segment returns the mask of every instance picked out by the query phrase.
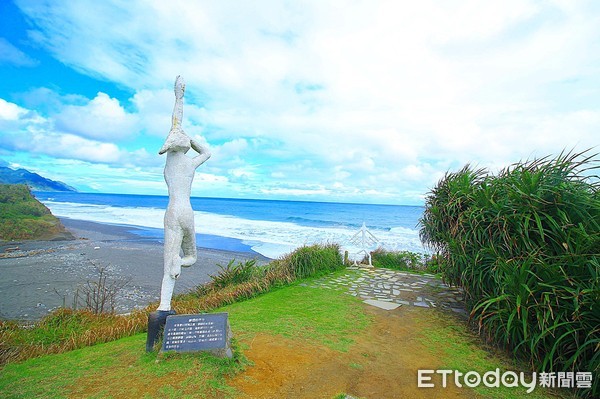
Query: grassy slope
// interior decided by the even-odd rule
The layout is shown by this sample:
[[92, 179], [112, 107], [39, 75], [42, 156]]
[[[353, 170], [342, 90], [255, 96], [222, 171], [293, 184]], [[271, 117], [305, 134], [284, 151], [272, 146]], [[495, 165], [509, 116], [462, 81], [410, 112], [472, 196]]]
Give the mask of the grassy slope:
[[[234, 359], [218, 359], [207, 356], [170, 354], [157, 359], [157, 353], [144, 353], [145, 333], [119, 340], [56, 355], [50, 355], [6, 366], [0, 373], [0, 398], [81, 397], [174, 397], [236, 397], [235, 392], [226, 385], [226, 378], [239, 372], [248, 364], [236, 344]], [[227, 306], [217, 310], [229, 312], [233, 332], [239, 339], [248, 341], [257, 333], [278, 334], [325, 345], [335, 350], [346, 352], [370, 323], [361, 303], [355, 298], [334, 290], [320, 290], [292, 285], [247, 301]], [[425, 328], [418, 333], [448, 368], [463, 370], [515, 370], [512, 366], [478, 347], [475, 338], [465, 332], [464, 325], [454, 319], [442, 318], [432, 311], [423, 310], [420, 314]], [[490, 390], [480, 393], [484, 397], [507, 398], [520, 398], [524, 393], [520, 390]], [[536, 398], [548, 397], [537, 390], [527, 397]]]
[[232, 327], [241, 338], [261, 332], [281, 335], [295, 340], [303, 339], [322, 344], [336, 350], [344, 352], [348, 350], [353, 341], [352, 337], [364, 329], [368, 323], [368, 318], [361, 310], [358, 302], [355, 298], [335, 292], [320, 290], [316, 291], [310, 288], [296, 286], [292, 288], [277, 289], [269, 294], [258, 297], [249, 302], [236, 303], [219, 309], [232, 315]]
[[59, 220], [51, 214], [50, 210], [33, 197], [29, 189], [26, 185], [14, 185], [0, 184], [0, 240], [35, 239], [50, 239], [65, 234], [65, 230]]
[[[218, 394], [226, 397], [231, 394], [231, 389], [225, 385], [225, 377], [240, 370], [245, 363], [237, 349], [234, 360], [212, 358], [208, 356], [170, 355], [156, 364], [157, 355], [144, 353], [146, 334], [139, 334], [121, 340], [56, 355], [50, 355], [7, 366], [0, 373], [0, 398], [18, 398], [86, 396], [93, 392], [98, 397], [141, 397], [148, 392], [148, 397], [183, 397], [205, 393], [208, 398]], [[266, 332], [296, 337], [300, 330], [302, 338], [313, 340], [339, 350], [347, 350], [354, 335], [367, 325], [368, 320], [360, 310], [360, 303], [352, 297], [329, 291], [317, 291], [306, 287], [293, 286], [288, 288], [279, 289], [257, 298], [218, 309], [229, 312], [232, 329], [238, 336], [245, 337], [261, 332]]]

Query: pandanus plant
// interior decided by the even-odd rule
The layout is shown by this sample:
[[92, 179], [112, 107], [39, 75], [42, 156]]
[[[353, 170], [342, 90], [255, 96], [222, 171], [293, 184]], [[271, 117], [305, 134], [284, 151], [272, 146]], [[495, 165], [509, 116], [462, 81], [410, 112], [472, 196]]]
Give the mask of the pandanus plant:
[[425, 210], [420, 223], [420, 239], [443, 260], [442, 275], [446, 282], [463, 288], [471, 319], [488, 339], [510, 350], [517, 356], [526, 360], [538, 371], [593, 372], [595, 377], [591, 388], [575, 390], [578, 396], [600, 397], [599, 373], [600, 369], [600, 181], [595, 173], [600, 168], [597, 154], [590, 155], [589, 150], [581, 153], [562, 153], [558, 156], [517, 163], [493, 175], [482, 169], [473, 169], [469, 164], [457, 172], [446, 174], [427, 196]]

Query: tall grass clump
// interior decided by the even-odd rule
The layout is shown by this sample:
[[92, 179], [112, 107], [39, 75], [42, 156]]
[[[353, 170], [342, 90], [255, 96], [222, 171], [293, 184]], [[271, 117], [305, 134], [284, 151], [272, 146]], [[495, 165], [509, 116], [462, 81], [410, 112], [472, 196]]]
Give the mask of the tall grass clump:
[[372, 252], [371, 253], [373, 266], [397, 270], [415, 272], [420, 273], [424, 272], [431, 273], [439, 273], [438, 266], [435, 258], [425, 254], [408, 251], [391, 251], [379, 248]]
[[296, 279], [301, 279], [321, 275], [335, 271], [343, 267], [343, 259], [340, 253], [340, 247], [336, 244], [330, 244], [324, 245], [316, 244], [318, 245], [306, 246], [299, 248], [282, 259], [282, 263], [286, 265], [291, 275]]
[[196, 296], [203, 296], [226, 288], [231, 289], [236, 287], [245, 287], [250, 285], [266, 287], [257, 291], [262, 292], [266, 289], [275, 286], [287, 285], [296, 280], [320, 275], [332, 272], [344, 267], [339, 244], [316, 244], [309, 246], [303, 246], [263, 266], [258, 266], [255, 260], [247, 260], [243, 262], [232, 260], [225, 266], [219, 265], [220, 271], [216, 274], [211, 276], [211, 281], [206, 284], [197, 287], [191, 295]]
[[256, 275], [256, 260], [254, 259], [236, 263], [236, 259], [232, 259], [226, 266], [217, 265], [221, 270], [215, 275], [210, 275], [212, 285], [216, 288], [220, 288], [249, 281], [251, 279]]
[[146, 330], [147, 314], [138, 310], [126, 316], [104, 313], [98, 314], [82, 309], [78, 310], [59, 308], [35, 324], [23, 326], [13, 321], [0, 321], [0, 367], [6, 363], [19, 361], [47, 354], [60, 353], [75, 349], [115, 340], [141, 332]]
[[467, 165], [457, 172], [447, 174], [428, 195], [420, 232], [421, 239], [443, 259], [442, 276], [449, 283], [463, 287], [472, 319], [487, 338], [513, 351], [515, 355], [527, 359], [534, 369], [549, 372], [592, 372], [594, 376], [592, 388], [574, 390], [578, 396], [600, 397], [598, 374], [600, 370], [600, 182], [594, 174], [598, 168], [597, 156], [585, 153], [564, 153], [555, 158], [545, 158], [511, 165], [494, 176], [481, 169], [474, 169]]
[[177, 296], [173, 298], [173, 306], [179, 313], [210, 309], [246, 299], [268, 291], [274, 287], [287, 285], [299, 279], [317, 276], [335, 271], [344, 267], [339, 245], [335, 244], [317, 244], [298, 248], [290, 253], [263, 266], [257, 266], [254, 260], [236, 263], [233, 259], [226, 267], [220, 266], [220, 272], [211, 277], [211, 281], [198, 287], [190, 293]]

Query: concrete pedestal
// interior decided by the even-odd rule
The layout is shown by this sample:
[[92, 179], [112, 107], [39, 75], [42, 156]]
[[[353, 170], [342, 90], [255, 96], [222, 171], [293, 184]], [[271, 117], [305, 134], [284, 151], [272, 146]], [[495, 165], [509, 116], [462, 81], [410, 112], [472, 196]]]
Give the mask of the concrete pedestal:
[[166, 318], [171, 315], [175, 315], [177, 313], [173, 310], [165, 311], [157, 311], [159, 310], [151, 312], [148, 316], [148, 329], [146, 347], [146, 352], [152, 352], [155, 344], [158, 340], [160, 332], [164, 327], [166, 322]]

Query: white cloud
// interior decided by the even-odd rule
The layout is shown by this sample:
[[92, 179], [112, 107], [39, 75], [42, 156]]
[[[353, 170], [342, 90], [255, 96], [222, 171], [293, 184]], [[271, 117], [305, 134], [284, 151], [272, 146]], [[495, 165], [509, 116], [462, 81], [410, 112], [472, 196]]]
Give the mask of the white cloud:
[[42, 126], [38, 125], [29, 125], [27, 131], [21, 131], [13, 134], [5, 135], [2, 140], [6, 145], [17, 151], [27, 151], [33, 153], [49, 155], [59, 158], [74, 159], [83, 160], [92, 162], [117, 163], [124, 157], [124, 153], [115, 145], [111, 143], [103, 143], [96, 141], [86, 139], [70, 134], [60, 133], [49, 131]]
[[[149, 151], [135, 158], [151, 164], [152, 146], [168, 132], [173, 100], [172, 86], [175, 75], [182, 74], [187, 82], [183, 127], [190, 135], [203, 137], [211, 146], [213, 157], [203, 168], [233, 190], [250, 190], [267, 195], [334, 195], [360, 196], [379, 195], [399, 201], [415, 201], [447, 170], [469, 162], [486, 166], [505, 165], [531, 156], [560, 152], [563, 148], [595, 146], [599, 127], [600, 25], [592, 3], [520, 1], [462, 2], [419, 1], [291, 2], [145, 2], [85, 1], [45, 4], [22, 0], [16, 2], [34, 24], [30, 37], [64, 63], [90, 75], [136, 91], [127, 105], [100, 92], [95, 99], [62, 107], [56, 118], [56, 127], [79, 137], [115, 145], [128, 137]], [[277, 186], [283, 179], [294, 186]], [[113, 153], [108, 147], [103, 156]]]
[[261, 189], [261, 193], [269, 195], [292, 196], [326, 196], [332, 193], [327, 189], [322, 187], [318, 188], [283, 188], [275, 187], [273, 188], [265, 188]]
[[15, 151], [20, 151], [48, 155], [61, 159], [72, 159], [93, 162], [129, 165], [145, 165], [158, 163], [154, 158], [150, 159], [147, 151], [143, 147], [130, 152], [119, 148], [115, 143], [108, 143], [90, 139], [59, 130], [55, 127], [53, 119], [44, 117], [33, 111], [29, 110], [0, 98], [0, 142], [3, 147]]
[[233, 159], [240, 159], [244, 157], [249, 147], [248, 141], [244, 138], [238, 138], [228, 141], [219, 146], [212, 147], [212, 159], [218, 162], [223, 163], [229, 162]]
[[57, 128], [63, 131], [76, 134], [80, 136], [103, 141], [120, 141], [137, 133], [137, 117], [125, 111], [117, 99], [111, 98], [105, 93], [99, 92], [95, 98], [83, 105], [68, 105], [63, 108], [59, 114], [54, 117]]
[[27, 110], [21, 107], [16, 104], [12, 103], [0, 98], [0, 120], [9, 121], [15, 121], [17, 120], [28, 112]]
[[38, 113], [51, 115], [59, 113], [61, 109], [67, 105], [82, 105], [87, 104], [90, 100], [84, 96], [79, 94], [72, 94], [62, 95], [55, 91], [47, 87], [39, 87], [30, 90], [24, 93], [20, 93], [14, 96], [19, 99], [24, 107], [30, 109], [35, 109]]
[[31, 67], [36, 66], [38, 62], [26, 54], [18, 48], [4, 38], [0, 37], [0, 64], [6, 64], [21, 67]]
[[[139, 130], [158, 137], [166, 137], [169, 131], [171, 123], [172, 111], [174, 100], [173, 91], [165, 89], [153, 90], [144, 89], [136, 92], [131, 101], [135, 107], [139, 116], [136, 121], [139, 123]], [[189, 105], [184, 106], [184, 117], [187, 117], [189, 112]]]
[[28, 170], [38, 173], [51, 179], [66, 182], [78, 189], [84, 191], [99, 191], [113, 193], [125, 193], [134, 194], [138, 193], [153, 194], [166, 194], [166, 185], [162, 179], [162, 168], [141, 168], [120, 166], [74, 159], [57, 159], [38, 155], [35, 163], [24, 165]]
[[200, 172], [195, 175], [195, 181], [207, 182], [214, 183], [227, 183], [228, 181], [227, 177], [221, 176], [205, 173]]

